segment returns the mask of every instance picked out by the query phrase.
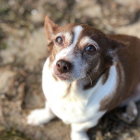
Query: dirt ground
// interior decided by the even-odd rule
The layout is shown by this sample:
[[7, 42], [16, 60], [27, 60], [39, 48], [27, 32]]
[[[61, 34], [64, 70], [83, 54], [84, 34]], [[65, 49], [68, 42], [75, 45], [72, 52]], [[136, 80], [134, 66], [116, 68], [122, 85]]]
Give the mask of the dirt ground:
[[[70, 126], [63, 124], [60, 120], [56, 119], [49, 123], [43, 126], [30, 126], [26, 124], [26, 117], [30, 110], [36, 108], [40, 108], [44, 106], [44, 98], [41, 87], [41, 74], [42, 66], [46, 57], [47, 52], [46, 49], [47, 40], [45, 39], [45, 35], [43, 25], [45, 15], [50, 16], [57, 24], [63, 25], [70, 22], [87, 23], [96, 27], [107, 33], [117, 33], [133, 35], [139, 37], [140, 37], [140, 0], [109, 0], [107, 1], [101, 0], [41, 0], [37, 1], [33, 0], [0, 0], [0, 140], [69, 140]], [[117, 108], [103, 117], [97, 127], [91, 129], [88, 133], [91, 139], [92, 140], [140, 140], [140, 114], [134, 122], [130, 124], [125, 122], [120, 119], [119, 114], [123, 112], [126, 108]], [[140, 103], [137, 104], [140, 111]]]

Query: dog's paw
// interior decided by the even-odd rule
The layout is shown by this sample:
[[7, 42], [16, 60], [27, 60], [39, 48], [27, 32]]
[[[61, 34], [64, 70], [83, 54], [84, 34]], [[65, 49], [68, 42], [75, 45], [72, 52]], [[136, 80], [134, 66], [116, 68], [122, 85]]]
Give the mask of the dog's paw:
[[138, 110], [136, 104], [134, 102], [130, 102], [127, 106], [126, 108], [126, 112], [120, 115], [120, 119], [121, 119], [126, 122], [129, 123], [131, 123], [137, 118], [138, 114]]
[[47, 113], [45, 109], [37, 109], [33, 111], [27, 116], [27, 123], [31, 125], [41, 125], [48, 122], [50, 119], [50, 118]]

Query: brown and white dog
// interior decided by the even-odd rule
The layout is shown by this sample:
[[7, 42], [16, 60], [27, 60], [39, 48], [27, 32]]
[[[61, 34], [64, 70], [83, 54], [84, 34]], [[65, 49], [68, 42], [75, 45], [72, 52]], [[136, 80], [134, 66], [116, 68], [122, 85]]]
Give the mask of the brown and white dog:
[[[42, 85], [43, 89], [46, 99], [46, 105], [44, 109], [38, 109], [31, 112], [27, 119], [28, 123], [34, 125], [39, 125], [48, 122], [56, 116], [63, 120], [66, 123], [71, 124], [71, 139], [74, 140], [89, 140], [89, 139], [85, 131], [96, 125], [101, 117], [107, 112], [128, 100], [133, 99], [135, 101], [140, 99], [140, 40], [135, 37], [124, 35], [106, 35], [100, 31], [90, 26], [82, 24], [69, 24], [61, 27], [57, 25], [51, 20], [46, 16], [45, 23], [45, 27], [47, 35], [47, 40], [49, 41], [48, 48], [48, 52], [49, 56], [46, 61], [43, 68]], [[138, 113], [135, 109], [133, 113]]]

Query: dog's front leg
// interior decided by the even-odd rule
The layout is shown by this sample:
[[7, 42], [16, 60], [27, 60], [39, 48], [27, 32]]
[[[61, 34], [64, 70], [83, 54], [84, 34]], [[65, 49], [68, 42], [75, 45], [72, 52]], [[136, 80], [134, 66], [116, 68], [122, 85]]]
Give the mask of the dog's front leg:
[[47, 103], [46, 101], [46, 103], [45, 108], [41, 109], [36, 109], [31, 112], [28, 116], [27, 119], [27, 123], [33, 125], [41, 125], [48, 122], [54, 118], [55, 116], [52, 112], [50, 108]]
[[89, 140], [89, 138], [87, 134], [87, 130], [92, 127], [94, 127], [97, 123], [99, 121], [93, 121], [95, 122], [90, 122], [82, 123], [78, 124], [80, 123], [74, 124], [72, 124], [71, 127], [72, 131], [71, 129], [71, 140]]

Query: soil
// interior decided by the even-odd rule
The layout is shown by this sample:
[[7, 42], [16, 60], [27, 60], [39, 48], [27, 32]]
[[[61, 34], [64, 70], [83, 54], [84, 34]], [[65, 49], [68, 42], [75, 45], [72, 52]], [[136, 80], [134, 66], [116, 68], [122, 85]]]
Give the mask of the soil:
[[[0, 3], [0, 140], [70, 140], [70, 126], [63, 124], [60, 120], [56, 119], [43, 126], [29, 126], [26, 122], [26, 116], [32, 109], [44, 107], [44, 98], [41, 87], [41, 73], [43, 64], [46, 58], [47, 51], [46, 50], [47, 40], [45, 39], [44, 26], [43, 28], [45, 14], [49, 16], [58, 24], [62, 25], [75, 22], [80, 23], [84, 23], [92, 25], [106, 33], [114, 33], [134, 35], [135, 36], [140, 37], [140, 0], [124, 0], [126, 1], [118, 0], [113, 1], [109, 0], [108, 1], [100, 0], [60, 0], [62, 1], [54, 0], [41, 0], [37, 1], [31, 0], [1, 0]], [[126, 110], [123, 108], [117, 108], [104, 116], [96, 127], [89, 130], [88, 133], [91, 139], [92, 140], [140, 140], [140, 113], [136, 120], [130, 124], [125, 122], [120, 119], [119, 114]], [[140, 109], [140, 103], [137, 103], [137, 107]]]

